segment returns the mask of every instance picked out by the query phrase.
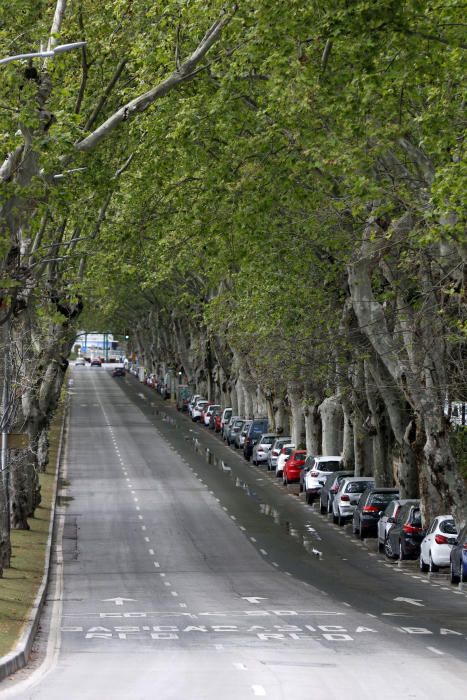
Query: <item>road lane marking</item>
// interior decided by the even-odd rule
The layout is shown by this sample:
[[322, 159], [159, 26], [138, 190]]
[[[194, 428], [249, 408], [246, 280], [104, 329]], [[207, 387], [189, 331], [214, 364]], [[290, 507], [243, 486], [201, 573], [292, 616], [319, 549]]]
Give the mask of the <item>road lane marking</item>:
[[265, 556], [269, 555], [268, 554], [268, 552], [266, 550], [262, 549], [258, 550], [261, 551], [259, 552]]
[[171, 591], [171, 595], [174, 597], [178, 597], [178, 593], [175, 591]]
[[154, 562], [153, 563], [155, 568], [160, 568], [160, 563], [156, 561]]
[[262, 696], [262, 697], [266, 696], [266, 692], [263, 686], [259, 685], [252, 685], [252, 689], [255, 696]]
[[150, 542], [150, 538], [146, 536], [145, 538], [144, 536], [144, 540], [147, 542]]
[[443, 652], [439, 650], [434, 647], [428, 646], [427, 649], [435, 654], [440, 655], [444, 655], [444, 652]]

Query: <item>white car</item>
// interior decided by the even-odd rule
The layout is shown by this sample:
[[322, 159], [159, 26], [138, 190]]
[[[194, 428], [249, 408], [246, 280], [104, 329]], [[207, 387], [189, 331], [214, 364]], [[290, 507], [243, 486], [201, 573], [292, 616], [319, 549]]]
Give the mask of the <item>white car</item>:
[[209, 426], [212, 413], [216, 410], [220, 408], [220, 405], [212, 404], [208, 406], [208, 408], [206, 412], [205, 411], [204, 422], [205, 426]]
[[291, 436], [281, 437], [276, 439], [271, 448], [272, 449], [268, 451], [267, 460], [268, 471], [272, 471], [276, 469], [278, 457], [283, 446], [291, 443]]
[[276, 469], [275, 474], [278, 478], [283, 476], [283, 468], [287, 460], [295, 448], [295, 445], [292, 443], [288, 443], [283, 445], [280, 453], [277, 459]]
[[276, 435], [273, 433], [263, 433], [255, 446], [254, 444], [252, 455], [252, 461], [253, 465], [258, 465], [267, 462], [267, 457], [270, 450], [272, 446], [276, 439]]
[[204, 400], [204, 396], [196, 394], [192, 396], [188, 405], [188, 412], [191, 417], [194, 408], [198, 400]]
[[206, 400], [198, 400], [194, 406], [191, 413], [191, 417], [193, 422], [199, 421], [202, 413], [204, 409], [208, 406], [209, 402]]
[[84, 357], [78, 357], [75, 361], [75, 366], [85, 366], [85, 361]]
[[430, 525], [424, 538], [421, 543], [420, 556], [420, 570], [424, 572], [436, 572], [440, 568], [450, 566], [450, 554], [452, 547], [456, 542], [458, 533], [454, 519], [451, 515], [442, 515], [435, 518]]
[[342, 469], [341, 457], [339, 455], [335, 456], [316, 456], [306, 460], [304, 467], [305, 472], [304, 477], [304, 489], [306, 502], [312, 504], [315, 498], [319, 495], [328, 475]]
[[368, 486], [374, 485], [374, 479], [369, 477], [348, 477], [342, 480], [339, 489], [334, 498], [332, 506], [333, 522], [341, 526], [353, 517], [354, 510], [362, 494]]

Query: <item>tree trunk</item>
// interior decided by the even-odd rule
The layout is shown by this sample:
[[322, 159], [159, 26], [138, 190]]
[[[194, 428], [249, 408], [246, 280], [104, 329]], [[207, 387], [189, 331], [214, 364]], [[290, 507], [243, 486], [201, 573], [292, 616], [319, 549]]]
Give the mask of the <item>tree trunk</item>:
[[332, 396], [325, 399], [320, 405], [318, 410], [321, 419], [322, 429], [322, 450], [323, 456], [327, 456], [340, 455], [342, 447], [342, 416], [342, 407], [337, 396]]
[[288, 385], [288, 395], [291, 411], [291, 434], [292, 442], [297, 448], [305, 443], [305, 431], [304, 418], [302, 406], [302, 398], [298, 383], [294, 383]]
[[321, 421], [319, 413], [319, 405], [316, 401], [314, 404], [306, 406], [303, 411], [305, 418], [305, 437], [307, 454], [313, 456], [317, 456], [322, 454], [321, 447]]

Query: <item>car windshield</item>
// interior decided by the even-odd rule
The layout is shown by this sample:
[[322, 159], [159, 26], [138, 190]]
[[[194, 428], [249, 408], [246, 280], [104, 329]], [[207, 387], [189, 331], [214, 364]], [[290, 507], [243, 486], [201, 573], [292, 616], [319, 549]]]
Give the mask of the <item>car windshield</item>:
[[363, 481], [361, 482], [352, 482], [348, 483], [345, 489], [346, 493], [363, 493], [369, 485], [368, 482]]
[[451, 535], [455, 535], [457, 534], [457, 530], [456, 525], [454, 520], [445, 520], [441, 522], [439, 526], [440, 532]]
[[316, 464], [316, 469], [323, 472], [333, 472], [338, 470], [341, 466], [341, 462], [337, 460], [335, 461], [321, 461]]
[[274, 437], [272, 436], [266, 436], [261, 439], [261, 443], [264, 444], [272, 445], [274, 441]]
[[380, 505], [384, 506], [388, 503], [398, 498], [398, 493], [373, 493], [370, 498], [370, 504], [375, 505]]

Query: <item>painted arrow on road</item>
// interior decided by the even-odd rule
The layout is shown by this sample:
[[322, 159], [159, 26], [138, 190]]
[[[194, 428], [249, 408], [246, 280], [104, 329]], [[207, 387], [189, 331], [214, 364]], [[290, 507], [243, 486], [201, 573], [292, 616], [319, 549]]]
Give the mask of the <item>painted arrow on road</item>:
[[246, 600], [251, 603], [254, 604], [259, 604], [259, 602], [263, 600], [267, 600], [267, 598], [261, 597], [252, 596], [248, 597], [247, 596], [243, 596], [242, 599]]
[[398, 597], [393, 600], [396, 601], [401, 602], [405, 602], [412, 605], [420, 607], [424, 607], [424, 605], [421, 600], [409, 598], [402, 597]]
[[132, 599], [120, 597], [116, 597], [116, 598], [105, 599], [101, 601], [104, 602], [114, 602], [116, 606], [121, 606], [126, 602], [135, 602], [135, 599]]

